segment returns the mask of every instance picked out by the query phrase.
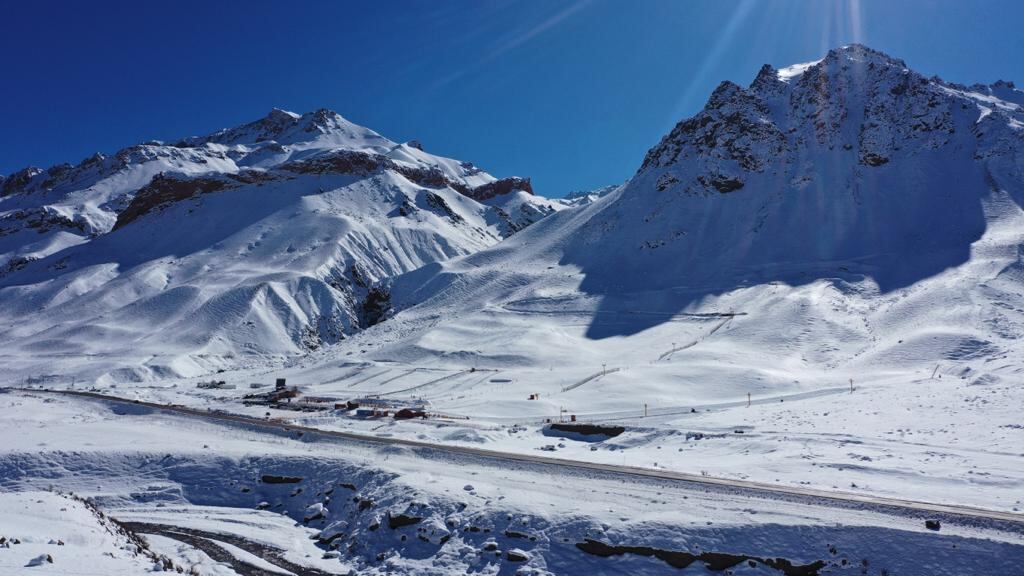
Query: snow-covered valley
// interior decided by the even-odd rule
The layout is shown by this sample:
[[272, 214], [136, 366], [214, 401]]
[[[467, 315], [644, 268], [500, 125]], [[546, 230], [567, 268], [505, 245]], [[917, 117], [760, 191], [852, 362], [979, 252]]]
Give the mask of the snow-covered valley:
[[[860, 507], [833, 507], [814, 502], [753, 497], [736, 490], [691, 486], [655, 480], [640, 481], [604, 474], [447, 455], [441, 452], [310, 438], [287, 432], [219, 425], [142, 408], [27, 393], [0, 394], [5, 413], [22, 415], [4, 419], [5, 446], [0, 454], [2, 479], [0, 536], [20, 541], [1, 551], [0, 567], [12, 572], [40, 555], [50, 555], [39, 572], [64, 574], [135, 573], [160, 565], [205, 573], [237, 573], [186, 542], [191, 534], [231, 554], [238, 574], [256, 574], [251, 567], [305, 574], [465, 574], [663, 573], [686, 567], [693, 573], [776, 574], [860, 573], [1011, 573], [1019, 567], [1021, 536], [1011, 523], [962, 521], [943, 517], [939, 533], [925, 528], [923, 518]], [[148, 553], [115, 529], [102, 529], [110, 524], [143, 534]], [[99, 517], [80, 502], [83, 498], [103, 514]], [[20, 516], [38, 518], [40, 524], [18, 522]]]
[[[1010, 83], [964, 86], [922, 76], [897, 59], [856, 44], [831, 51], [820, 61], [777, 69], [766, 65], [747, 88], [724, 81], [702, 111], [666, 134], [627, 183], [564, 199], [543, 199], [524, 178], [495, 178], [471, 164], [428, 154], [415, 142], [398, 144], [325, 110], [300, 116], [278, 110], [252, 124], [170, 144], [150, 143], [75, 166], [23, 171], [0, 181], [0, 385], [22, 389], [2, 394], [4, 446], [0, 455], [0, 534], [32, 545], [0, 550], [0, 567], [15, 569], [46, 553], [56, 574], [90, 574], [61, 563], [62, 551], [96, 555], [108, 573], [131, 573], [164, 561], [204, 573], [611, 574], [710, 573], [759, 574], [1014, 574], [1024, 569], [1024, 343], [1024, 94]], [[998, 522], [943, 515], [941, 530], [928, 529], [925, 513], [768, 497], [739, 490], [493, 460], [422, 448], [309, 437], [40, 392], [42, 388], [81, 391], [362, 436], [557, 458], [848, 495], [957, 506], [1016, 519]], [[17, 515], [49, 518], [54, 530], [10, 520]], [[135, 533], [146, 534], [150, 551], [138, 551]], [[110, 527], [89, 506], [116, 520]]]

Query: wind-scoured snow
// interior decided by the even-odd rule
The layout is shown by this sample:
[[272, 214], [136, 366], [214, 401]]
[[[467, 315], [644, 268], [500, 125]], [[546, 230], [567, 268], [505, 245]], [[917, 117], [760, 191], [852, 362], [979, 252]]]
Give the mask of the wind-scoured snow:
[[800, 76], [810, 68], [819, 64], [822, 60], [816, 60], [810, 62], [791, 65], [780, 69], [777, 72], [778, 79], [785, 82], [788, 82]]

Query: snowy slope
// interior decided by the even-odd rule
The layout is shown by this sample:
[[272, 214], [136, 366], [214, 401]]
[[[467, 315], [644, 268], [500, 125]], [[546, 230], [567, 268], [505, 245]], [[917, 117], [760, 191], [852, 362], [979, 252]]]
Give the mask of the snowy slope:
[[[944, 272], [969, 264], [985, 233], [994, 233], [999, 222], [1017, 217], [1024, 197], [1024, 168], [1021, 93], [1005, 84], [967, 88], [920, 76], [897, 60], [859, 45], [835, 50], [819, 62], [778, 71], [766, 66], [748, 89], [726, 81], [712, 95], [704, 111], [684, 121], [651, 150], [637, 174], [625, 186], [580, 210], [562, 214], [510, 241], [466, 259], [424, 269], [397, 281], [395, 291], [409, 306], [426, 300], [425, 310], [451, 296], [461, 303], [476, 296], [491, 306], [498, 299], [546, 298], [545, 291], [562, 292], [597, 303], [586, 335], [593, 339], [637, 334], [678, 313], [727, 308], [701, 305], [748, 287], [764, 293], [775, 286], [802, 286], [825, 280], [827, 288], [869, 300], [888, 297], [915, 286], [928, 286]], [[1011, 232], [998, 238], [1007, 259], [1005, 270], [980, 270], [967, 273], [975, 287], [990, 276], [1012, 277], [1016, 258], [1011, 249], [1021, 240]], [[603, 323], [601, 315], [643, 311], [625, 322]]]
[[0, 207], [0, 343], [29, 370], [42, 370], [49, 355], [100, 359], [95, 367], [87, 366], [85, 377], [124, 380], [203, 373], [252, 356], [270, 358], [300, 353], [340, 339], [385, 317], [390, 310], [386, 294], [375, 290], [375, 283], [426, 264], [483, 249], [566, 206], [533, 196], [528, 179], [497, 179], [471, 164], [429, 154], [416, 143], [398, 144], [324, 109], [301, 116], [276, 109], [259, 121], [171, 144], [150, 143], [126, 149], [109, 158], [98, 154], [76, 166], [23, 170], [4, 180]]
[[[450, 576], [466, 574], [598, 575], [727, 574], [785, 575], [906, 574], [914, 575], [1015, 574], [1023, 556], [1020, 530], [1012, 526], [941, 517], [941, 531], [926, 530], [923, 517], [870, 507], [833, 507], [811, 500], [762, 498], [745, 492], [650, 479], [625, 479], [620, 475], [371, 444], [275, 434], [259, 428], [226, 426], [149, 410], [25, 394], [0, 394], [0, 407], [10, 416], [0, 422], [0, 535], [20, 542], [0, 549], [0, 569], [5, 574], [143, 574], [147, 557], [120, 535], [103, 531], [113, 518], [140, 535], [153, 555], [198, 574], [282, 574], [280, 559], [294, 565], [285, 574], [404, 574]], [[197, 544], [210, 553], [220, 547], [238, 559], [269, 571], [233, 570], [196, 549]], [[108, 518], [100, 522], [80, 506], [46, 490], [55, 488], [92, 501]], [[626, 548], [610, 555], [586, 545], [588, 540]], [[50, 553], [54, 563], [22, 569], [32, 557]], [[202, 535], [201, 541], [180, 542], [182, 532]], [[676, 554], [643, 554], [642, 546]], [[246, 551], [264, 552], [270, 566]], [[688, 554], [693, 565], [682, 570]]]
[[[9, 382], [86, 386], [125, 397], [230, 411], [326, 429], [575, 459], [833, 491], [967, 505], [1014, 514], [1024, 509], [1022, 295], [1024, 94], [1006, 82], [968, 87], [920, 76], [898, 60], [857, 45], [834, 50], [819, 61], [777, 70], [767, 65], [748, 88], [724, 82], [697, 116], [678, 123], [626, 184], [559, 203], [521, 194], [512, 179], [497, 182], [423, 153], [414, 143], [393, 147], [363, 133], [350, 148], [293, 148], [264, 166], [195, 177], [165, 174], [131, 195], [103, 233], [77, 248], [29, 264], [0, 281], [0, 355]], [[274, 524], [250, 509], [266, 501], [298, 522], [319, 502], [330, 512], [309, 526], [343, 519], [360, 542], [355, 561], [390, 553], [380, 569], [414, 573], [513, 572], [517, 566], [479, 566], [489, 539], [526, 550], [535, 573], [664, 573], [665, 565], [647, 557], [579, 557], [575, 538], [599, 536], [610, 542], [785, 556], [809, 562], [832, 544], [867, 573], [1005, 573], [1020, 564], [1019, 541], [949, 525], [930, 533], [918, 518], [894, 521], [851, 510], [837, 515], [642, 484], [440, 459], [428, 451], [321, 448], [307, 438], [290, 446], [247, 431], [228, 433], [156, 413], [137, 415], [13, 394], [6, 398], [10, 442], [0, 459], [12, 489], [40, 489], [39, 478], [110, 498], [127, 518], [203, 527]], [[242, 397], [282, 376], [307, 396], [327, 398], [323, 411], [297, 412], [294, 404], [246, 406]], [[430, 419], [361, 418], [333, 403], [368, 397], [427, 406]], [[621, 436], [596, 438], [552, 430], [544, 422], [568, 417], [624, 426]], [[321, 498], [326, 482], [352, 481], [380, 512]], [[305, 493], [274, 485], [235, 490], [266, 469], [311, 480]], [[424, 513], [423, 527], [370, 528], [385, 511]], [[212, 136], [208, 148], [261, 138], [266, 128], [252, 125]], [[307, 328], [335, 312], [353, 331], [341, 340]], [[458, 530], [441, 543], [447, 521], [470, 518], [486, 522], [493, 533]], [[570, 205], [508, 237], [518, 216]], [[505, 529], [526, 516], [537, 542], [507, 535]], [[230, 389], [197, 389], [219, 367]], [[394, 308], [389, 320], [366, 327], [373, 313]], [[305, 527], [275, 527], [287, 539]], [[64, 437], [55, 457], [44, 446]], [[164, 493], [172, 507], [153, 508]]]
[[[780, 71], [767, 66], [748, 88], [724, 82], [697, 116], [684, 120], [653, 149], [631, 181], [581, 207], [560, 212], [488, 249], [429, 265], [386, 281], [397, 315], [346, 340], [276, 369], [253, 368], [225, 376], [238, 384], [284, 375], [310, 393], [345, 399], [378, 393], [389, 399], [424, 401], [441, 414], [470, 418], [460, 431], [396, 423], [386, 433], [435, 438], [439, 442], [491, 443], [508, 450], [535, 450], [552, 442], [541, 429], [544, 421], [572, 413], [582, 420], [622, 423], [636, 428], [628, 440], [558, 448], [580, 458], [619, 462], [624, 447], [643, 465], [766, 481], [852, 489], [1011, 510], [1019, 509], [1024, 480], [1019, 447], [1024, 440], [1017, 408], [1024, 400], [1022, 268], [1024, 178], [1022, 93], [1007, 83], [967, 87], [920, 76], [898, 60], [858, 45], [834, 50], [820, 61]], [[377, 434], [379, 424], [336, 415], [315, 422]], [[181, 402], [168, 380], [160, 391], [142, 393]]]
[[[683, 121], [652, 150], [635, 176], [623, 186], [588, 205], [557, 214], [485, 251], [421, 268], [390, 281], [397, 316], [347, 342], [297, 363], [288, 373], [325, 391], [385, 392], [394, 397], [422, 396], [445, 412], [511, 421], [557, 416], [562, 408], [591, 419], [639, 419], [645, 404], [664, 413], [688, 413], [692, 406], [723, 406], [796, 395], [835, 393], [855, 384], [899, 403], [935, 386], [928, 381], [945, 376], [1019, 399], [1023, 322], [1020, 248], [1024, 242], [1024, 169], [1021, 94], [1007, 83], [966, 87], [920, 76], [900, 61], [859, 45], [833, 50], [821, 61], [781, 72], [766, 66], [748, 88], [723, 82], [700, 114]], [[977, 447], [997, 445], [1009, 452], [1021, 436], [1010, 415], [994, 416], [976, 431]], [[945, 429], [967, 404], [951, 405], [954, 394], [914, 415]], [[501, 370], [501, 383], [458, 371], [476, 367]], [[825, 415], [811, 427], [854, 431], [857, 419], [841, 425]], [[893, 431], [880, 415], [868, 428], [882, 435]], [[432, 384], [440, 376], [421, 370], [451, 371], [452, 379]], [[839, 399], [814, 401], [825, 407]]]

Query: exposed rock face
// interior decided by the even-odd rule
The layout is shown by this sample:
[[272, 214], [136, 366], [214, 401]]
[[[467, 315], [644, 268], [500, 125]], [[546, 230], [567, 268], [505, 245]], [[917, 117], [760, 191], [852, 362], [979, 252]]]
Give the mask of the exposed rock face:
[[762, 172], [775, 159], [786, 151], [788, 144], [781, 130], [770, 120], [768, 109], [764, 102], [753, 94], [730, 82], [723, 82], [714, 92], [704, 110], [694, 117], [679, 123], [663, 141], [648, 153], [640, 170], [657, 170], [681, 163], [694, 163], [699, 167], [697, 176], [688, 181], [668, 172], [658, 184], [661, 190], [680, 186], [690, 194], [713, 190], [723, 193], [743, 188], [743, 173], [748, 172]]
[[[825, 151], [845, 150], [862, 166], [875, 168], [888, 164], [899, 150], [938, 150], [950, 145], [958, 136], [956, 131], [972, 129], [957, 119], [965, 109], [975, 111], [989, 109], [978, 97], [986, 93], [1002, 92], [1012, 99], [1015, 92], [1004, 82], [968, 89], [933, 78], [929, 79], [907, 68], [904, 62], [863, 46], [854, 45], [830, 51], [823, 61], [777, 70], [766, 64], [747, 89], [725, 81], [714, 91], [702, 112], [680, 123], [655, 147], [649, 151], [638, 173], [655, 173], [658, 190], [674, 189], [689, 194], [727, 193], [741, 189], [752, 173], [790, 173], [805, 159]], [[993, 104], [1006, 122], [1019, 110]]]
[[304, 174], [329, 174], [366, 175], [378, 170], [385, 165], [387, 159], [383, 155], [351, 150], [338, 150], [319, 155], [309, 160], [299, 160], [285, 164], [281, 168], [286, 171]]
[[466, 195], [479, 201], [488, 200], [497, 196], [505, 195], [518, 190], [533, 194], [534, 192], [529, 178], [510, 177], [497, 180], [480, 186], [466, 192]]
[[0, 196], [6, 196], [24, 190], [34, 178], [44, 173], [42, 169], [35, 167], [28, 167], [14, 173], [0, 181]]

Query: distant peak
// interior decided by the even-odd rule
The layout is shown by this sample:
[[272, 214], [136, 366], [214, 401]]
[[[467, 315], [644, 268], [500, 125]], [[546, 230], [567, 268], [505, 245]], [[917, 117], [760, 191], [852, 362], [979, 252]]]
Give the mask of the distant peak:
[[274, 107], [266, 116], [264, 120], [285, 122], [294, 120], [300, 117], [299, 115], [292, 112]]
[[321, 108], [308, 114], [315, 123], [326, 124], [339, 121], [340, 120], [344, 120], [341, 115], [334, 111], [326, 108]]
[[874, 62], [905, 68], [906, 64], [903, 60], [890, 56], [883, 52], [879, 51], [858, 43], [855, 43], [830, 50], [824, 60], [829, 61], [848, 60]]
[[[829, 65], [847, 62], [855, 62], [902, 68], [907, 67], [904, 61], [864, 45], [855, 43], [832, 49], [822, 58], [817, 60], [789, 65], [775, 71], [775, 78], [783, 82], [791, 83], [799, 79], [804, 73], [821, 64]], [[767, 78], [762, 78], [774, 70], [768, 65], [764, 65], [754, 83], [761, 84], [768, 84]]]
[[770, 92], [773, 88], [783, 84], [782, 79], [780, 76], [780, 71], [769, 64], [764, 64], [759, 71], [753, 82], [751, 83], [750, 88], [754, 91], [760, 93]]
[[743, 92], [743, 88], [733, 82], [727, 80], [720, 83], [713, 92], [708, 101], [707, 108], [718, 108], [723, 104], [733, 99], [736, 94]]

